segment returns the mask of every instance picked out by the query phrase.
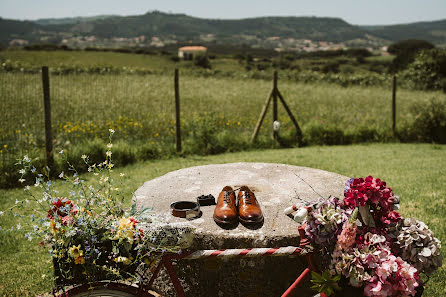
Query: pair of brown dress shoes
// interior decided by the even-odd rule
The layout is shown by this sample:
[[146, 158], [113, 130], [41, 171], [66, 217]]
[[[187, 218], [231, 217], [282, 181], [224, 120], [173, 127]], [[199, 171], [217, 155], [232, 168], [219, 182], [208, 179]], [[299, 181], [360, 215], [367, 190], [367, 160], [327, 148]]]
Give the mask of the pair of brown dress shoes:
[[238, 219], [239, 219], [241, 223], [249, 225], [260, 224], [263, 220], [263, 215], [259, 204], [253, 192], [246, 186], [241, 187], [236, 198], [235, 192], [231, 186], [225, 186], [219, 194], [213, 216], [214, 220], [217, 224], [230, 225], [237, 223]]

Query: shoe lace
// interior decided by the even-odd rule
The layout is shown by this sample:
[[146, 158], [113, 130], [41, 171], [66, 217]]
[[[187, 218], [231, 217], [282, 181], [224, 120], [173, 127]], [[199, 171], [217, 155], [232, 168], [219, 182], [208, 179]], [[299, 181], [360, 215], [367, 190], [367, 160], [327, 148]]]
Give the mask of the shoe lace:
[[230, 194], [229, 192], [225, 192], [224, 195], [223, 199], [225, 203], [226, 202], [227, 204], [231, 204], [231, 199]]
[[252, 203], [251, 196], [249, 192], [245, 191], [243, 194], [243, 199], [245, 204], [251, 205]]

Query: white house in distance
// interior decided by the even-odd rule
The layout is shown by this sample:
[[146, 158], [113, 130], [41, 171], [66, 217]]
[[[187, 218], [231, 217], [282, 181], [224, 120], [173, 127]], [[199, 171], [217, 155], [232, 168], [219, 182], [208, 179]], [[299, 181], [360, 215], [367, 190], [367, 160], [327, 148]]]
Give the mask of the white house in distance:
[[202, 55], [206, 54], [207, 50], [207, 48], [203, 46], [185, 46], [178, 49], [178, 57], [183, 59], [186, 60], [193, 60], [193, 58], [197, 55]]

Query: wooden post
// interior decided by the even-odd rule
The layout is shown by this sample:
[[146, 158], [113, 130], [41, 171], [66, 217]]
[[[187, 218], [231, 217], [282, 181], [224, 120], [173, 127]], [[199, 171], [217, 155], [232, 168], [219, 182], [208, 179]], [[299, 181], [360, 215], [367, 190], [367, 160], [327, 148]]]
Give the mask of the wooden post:
[[279, 90], [277, 90], [277, 94], [280, 100], [288, 114], [296, 129], [297, 136], [298, 140], [299, 145], [300, 144], [302, 139], [302, 130], [301, 130], [299, 125], [285, 101]]
[[392, 100], [392, 130], [393, 138], [396, 138], [396, 90], [397, 80], [396, 75], [394, 75], [393, 80]]
[[51, 115], [50, 92], [49, 72], [47, 66], [42, 66], [42, 77], [43, 91], [44, 107], [45, 129], [45, 136], [47, 165], [50, 169], [53, 168], [54, 163], [53, 152], [53, 143], [52, 145], [53, 139], [52, 134]]
[[[277, 70], [274, 71], [273, 84], [273, 93], [272, 91], [273, 97], [273, 123], [278, 120], [278, 115], [277, 96], [278, 90], [277, 83], [278, 75]], [[278, 138], [278, 131], [275, 131], [273, 128], [273, 138], [277, 140]]]
[[251, 139], [252, 143], [256, 138], [259, 132], [261, 126], [265, 117], [266, 113], [272, 97], [273, 97], [273, 94], [274, 90], [272, 90], [268, 96], [266, 101], [261, 112], [260, 118], [259, 119], [257, 123], [253, 134]]
[[174, 80], [175, 96], [175, 100], [176, 120], [176, 151], [180, 153], [182, 149], [181, 144], [181, 133], [180, 112], [180, 107], [179, 86], [179, 75], [177, 67], [175, 70]]

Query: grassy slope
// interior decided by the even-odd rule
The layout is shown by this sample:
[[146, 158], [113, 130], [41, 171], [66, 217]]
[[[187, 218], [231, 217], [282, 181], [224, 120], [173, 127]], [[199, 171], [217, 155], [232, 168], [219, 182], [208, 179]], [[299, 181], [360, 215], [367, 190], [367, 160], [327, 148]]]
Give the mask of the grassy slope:
[[[382, 178], [400, 196], [402, 203], [401, 213], [407, 217], [414, 217], [427, 223], [441, 241], [446, 242], [446, 231], [444, 218], [446, 211], [446, 146], [423, 144], [373, 144], [363, 145], [324, 147], [309, 147], [297, 149], [270, 150], [219, 155], [206, 157], [191, 157], [142, 163], [115, 170], [115, 175], [122, 171], [131, 177], [124, 188], [130, 200], [131, 193], [148, 180], [176, 169], [204, 164], [236, 162], [273, 162], [312, 167], [335, 172], [348, 176], [364, 176], [371, 175]], [[0, 267], [5, 268], [0, 270], [0, 296], [33, 296], [37, 293], [50, 290], [51, 283], [48, 278], [42, 279], [41, 274], [50, 275], [50, 260], [43, 250], [36, 247], [38, 241], [28, 242], [19, 236], [5, 235], [1, 234], [0, 239]], [[446, 277], [446, 270], [444, 266], [431, 278], [423, 297], [445, 296], [444, 280]], [[0, 190], [0, 209], [5, 209], [13, 204], [16, 199], [20, 199], [24, 192], [17, 190]], [[14, 225], [3, 216], [0, 220], [0, 225], [7, 226]], [[69, 190], [59, 184], [61, 192]]]

